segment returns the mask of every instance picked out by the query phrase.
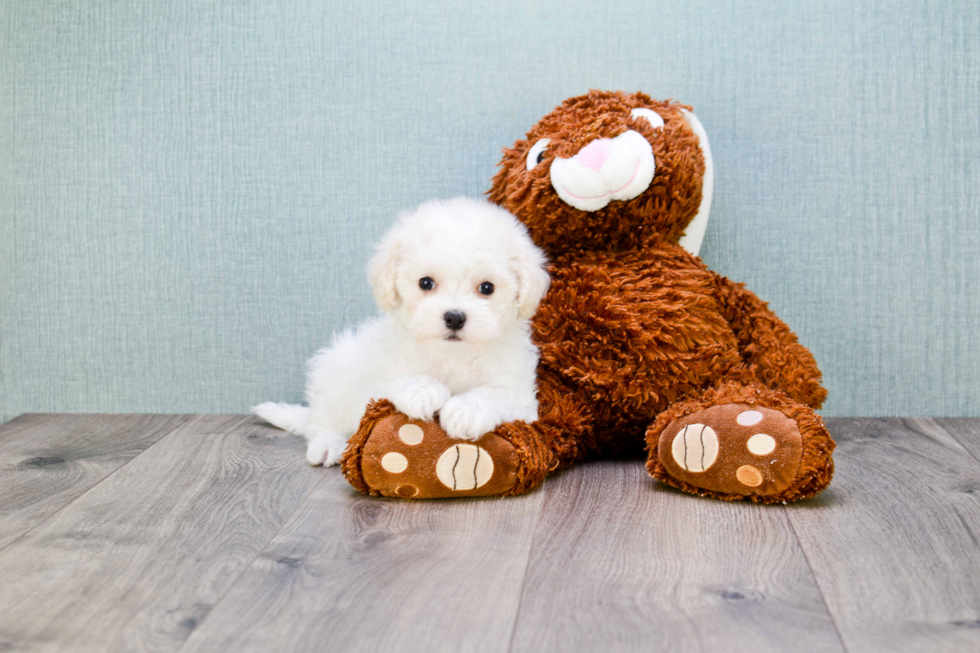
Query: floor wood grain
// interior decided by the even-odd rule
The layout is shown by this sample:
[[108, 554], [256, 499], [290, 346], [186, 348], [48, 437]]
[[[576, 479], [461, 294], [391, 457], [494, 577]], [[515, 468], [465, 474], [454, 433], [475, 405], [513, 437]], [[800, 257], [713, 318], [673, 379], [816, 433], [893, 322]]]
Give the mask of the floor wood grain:
[[326, 479], [183, 648], [180, 653], [224, 651], [248, 652], [391, 651], [459, 652], [507, 651], [518, 608], [525, 566], [544, 495], [540, 492], [505, 500], [475, 499], [415, 502], [365, 497], [356, 493], [336, 470], [328, 470]]
[[835, 419], [828, 422], [838, 442], [835, 480], [827, 492], [787, 511], [848, 651], [927, 651], [931, 653], [980, 651], [980, 480], [980, 464], [934, 420]]
[[655, 483], [637, 461], [612, 461], [583, 464], [550, 481], [527, 572], [513, 651], [554, 651], [597, 650], [654, 652], [715, 651], [741, 652], [843, 651], [839, 638], [782, 507], [724, 503], [692, 496]]
[[0, 549], [81, 495], [192, 416], [156, 415], [113, 415], [77, 414], [55, 416], [25, 415], [0, 426]]
[[258, 432], [268, 430], [243, 417], [201, 416], [185, 423], [84, 495], [0, 552], [0, 651], [174, 651], [232, 585], [323, 477], [303, 460], [303, 445], [293, 438], [267, 439]]
[[[963, 448], [970, 452], [975, 459], [980, 463], [980, 419], [971, 419], [959, 418], [957, 419], [936, 419], [935, 421], [941, 428], [954, 437]], [[980, 487], [976, 489], [980, 493]]]
[[60, 416], [24, 416], [0, 428], [0, 640], [0, 651], [332, 652], [409, 651], [836, 651], [980, 651], [980, 420], [830, 419], [829, 426], [838, 439], [837, 474], [830, 490], [813, 500], [787, 506], [732, 504], [690, 496], [652, 482], [639, 461], [594, 461], [565, 471], [528, 496], [505, 499], [412, 502], [359, 496], [337, 470], [308, 467], [302, 442], [246, 417]]

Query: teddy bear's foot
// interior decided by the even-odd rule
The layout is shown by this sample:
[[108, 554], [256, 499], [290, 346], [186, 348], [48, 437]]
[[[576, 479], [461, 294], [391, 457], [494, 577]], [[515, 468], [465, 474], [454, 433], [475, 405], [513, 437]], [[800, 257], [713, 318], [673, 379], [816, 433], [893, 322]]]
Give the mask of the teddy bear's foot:
[[802, 424], [779, 409], [739, 402], [711, 406], [685, 414], [663, 425], [659, 421], [651, 429], [661, 428], [648, 462], [648, 469], [655, 478], [689, 492], [729, 500], [747, 499], [767, 503], [775, 503], [805, 498], [817, 493], [829, 484], [833, 468], [831, 455], [833, 443], [819, 419], [807, 407], [798, 407], [807, 414]]
[[348, 479], [357, 489], [369, 494], [413, 499], [488, 496], [511, 493], [517, 484], [520, 461], [516, 449], [509, 441], [493, 432], [473, 441], [453, 440], [436, 423], [410, 419], [385, 401], [371, 406], [358, 432], [349, 444], [342, 465]]

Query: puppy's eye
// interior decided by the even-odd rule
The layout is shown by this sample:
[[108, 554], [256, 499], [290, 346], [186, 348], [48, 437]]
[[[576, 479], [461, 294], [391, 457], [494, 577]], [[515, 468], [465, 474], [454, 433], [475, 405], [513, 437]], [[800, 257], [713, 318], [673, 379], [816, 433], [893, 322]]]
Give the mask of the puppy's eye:
[[494, 285], [488, 281], [484, 281], [479, 287], [479, 292], [484, 295], [491, 295], [494, 291]]
[[551, 140], [546, 138], [537, 141], [531, 148], [528, 153], [526, 161], [526, 166], [528, 171], [533, 169], [544, 160], [545, 151]]
[[435, 283], [433, 279], [429, 277], [423, 277], [419, 282], [419, 286], [422, 290], [427, 291], [431, 290], [435, 287]]

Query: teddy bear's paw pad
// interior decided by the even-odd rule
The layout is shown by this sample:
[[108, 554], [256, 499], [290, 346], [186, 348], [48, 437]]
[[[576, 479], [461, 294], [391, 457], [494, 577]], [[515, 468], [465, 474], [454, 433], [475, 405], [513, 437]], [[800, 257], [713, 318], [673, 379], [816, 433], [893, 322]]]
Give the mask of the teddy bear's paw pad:
[[491, 432], [472, 442], [451, 439], [437, 423], [409, 419], [404, 414], [394, 414], [378, 422], [365, 443], [361, 463], [363, 478], [369, 488], [384, 496], [418, 499], [500, 495], [516, 485], [519, 459], [514, 448], [508, 441]]
[[791, 485], [799, 469], [802, 455], [802, 437], [795, 421], [777, 410], [740, 403], [712, 406], [674, 421], [661, 434], [658, 446], [659, 462], [670, 476], [697, 488], [733, 495], [769, 496], [782, 492]]
[[460, 443], [452, 446], [445, 450], [438, 460], [436, 466], [436, 475], [440, 482], [448, 488], [454, 490], [470, 490], [477, 489], [485, 485], [493, 476], [494, 466], [492, 457], [481, 447], [467, 443]]

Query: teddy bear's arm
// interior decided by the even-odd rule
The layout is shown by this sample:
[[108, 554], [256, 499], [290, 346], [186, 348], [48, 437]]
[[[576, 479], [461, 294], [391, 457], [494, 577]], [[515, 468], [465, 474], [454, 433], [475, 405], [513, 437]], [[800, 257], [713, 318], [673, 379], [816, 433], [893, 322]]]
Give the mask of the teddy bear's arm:
[[798, 342], [797, 336], [769, 309], [767, 304], [750, 291], [741, 283], [736, 283], [720, 275], [715, 275], [716, 294], [723, 307], [724, 315], [739, 342], [739, 350], [744, 360], [751, 365], [759, 379], [769, 387], [783, 391], [793, 399], [816, 409], [820, 407], [828, 394], [821, 384], [821, 373], [812, 354]]

